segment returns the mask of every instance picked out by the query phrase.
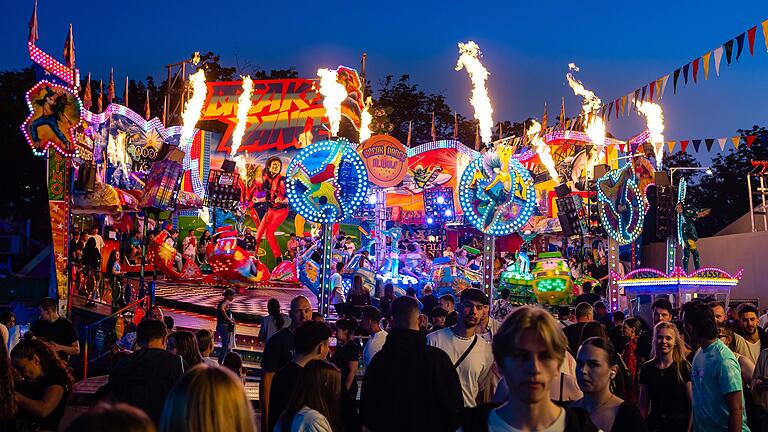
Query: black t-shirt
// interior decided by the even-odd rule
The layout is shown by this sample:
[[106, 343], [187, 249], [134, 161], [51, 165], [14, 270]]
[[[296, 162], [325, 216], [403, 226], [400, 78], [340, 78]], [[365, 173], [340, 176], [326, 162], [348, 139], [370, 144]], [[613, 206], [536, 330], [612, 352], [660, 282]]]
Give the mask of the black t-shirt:
[[690, 366], [685, 362], [680, 371], [682, 383], [678, 377], [677, 371], [674, 365], [663, 369], [658, 368], [653, 361], [648, 361], [640, 367], [640, 384], [648, 385], [649, 395], [649, 426], [671, 421], [676, 418], [686, 421], [689, 410], [686, 383], [691, 382], [690, 371]]
[[283, 328], [277, 332], [267, 341], [262, 356], [261, 369], [266, 372], [278, 372], [292, 360], [294, 353], [294, 339], [293, 332], [288, 328]]
[[600, 296], [596, 294], [592, 293], [585, 293], [578, 296], [574, 299], [572, 304], [575, 306], [580, 303], [585, 302], [591, 305], [594, 305], [594, 303], [602, 300]]
[[[37, 337], [61, 345], [69, 346], [78, 340], [77, 333], [73, 324], [65, 318], [59, 317], [56, 321], [51, 322], [40, 319], [36, 320], [32, 325], [30, 331]], [[58, 352], [59, 356], [65, 361], [69, 361], [69, 356], [62, 352]]]
[[27, 416], [37, 424], [43, 430], [57, 430], [60, 422], [64, 415], [67, 402], [72, 390], [66, 372], [59, 368], [53, 367], [43, 376], [36, 381], [32, 382], [23, 382], [17, 386], [17, 391], [21, 394], [33, 400], [42, 400], [46, 389], [55, 385], [61, 386], [64, 390], [62, 397], [57, 405], [54, 409], [47, 417], [43, 418], [35, 417], [30, 414], [20, 410], [20, 416]]
[[[268, 421], [269, 425], [268, 430], [272, 431], [278, 423], [279, 419], [286, 407], [296, 385], [303, 371], [303, 367], [291, 361], [289, 361], [286, 365], [277, 372], [272, 382], [269, 399], [269, 417]], [[277, 335], [276, 333], [270, 341]]]
[[620, 406], [610, 432], [647, 432], [647, 428], [645, 422], [639, 409], [636, 405], [628, 402], [623, 402]]
[[[349, 373], [350, 373], [349, 362], [359, 360], [361, 351], [360, 347], [355, 341], [347, 343], [342, 346], [337, 346], [331, 358], [331, 362], [340, 369], [342, 377], [342, 385], [346, 380]], [[357, 381], [354, 379], [348, 393], [356, 399], [358, 387]]]
[[648, 331], [641, 334], [638, 339], [637, 343], [636, 354], [638, 360], [646, 361], [650, 359], [651, 355], [652, 345], [652, 331]]

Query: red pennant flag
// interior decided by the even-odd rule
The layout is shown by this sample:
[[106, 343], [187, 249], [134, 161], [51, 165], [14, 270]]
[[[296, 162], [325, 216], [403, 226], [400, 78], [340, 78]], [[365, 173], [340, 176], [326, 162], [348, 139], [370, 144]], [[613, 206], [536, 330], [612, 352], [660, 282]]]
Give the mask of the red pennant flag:
[[616, 99], [614, 102], [616, 108], [615, 111], [615, 116], [618, 120], [619, 116], [619, 99]]
[[650, 96], [649, 101], [652, 101], [654, 96], [656, 84], [656, 81], [652, 81], [649, 85], [650, 92]]
[[748, 30], [747, 33], [748, 43], [750, 55], [754, 56], [754, 43], [757, 27], [758, 26], [754, 26], [754, 27]]
[[38, 31], [37, 8], [37, 0], [36, 0], [34, 4], [33, 11], [29, 24], [29, 30], [28, 43], [32, 44], [34, 45], [36, 41], [39, 37]]
[[697, 83], [697, 75], [699, 64], [700, 58], [698, 58], [693, 61], [693, 79], [694, 83]]
[[755, 141], [756, 137], [755, 135], [750, 135], [745, 137], [747, 148], [751, 147], [752, 143]]
[[73, 34], [72, 24], [70, 24], [68, 34], [65, 43], [63, 54], [65, 61], [66, 66], [71, 69], [75, 69], [75, 47], [74, 43]]
[[149, 91], [147, 88], [146, 92], [146, 96], [144, 108], [145, 108], [145, 116], [146, 120], [149, 120], [150, 118], [150, 110]]
[[686, 141], [680, 141], [681, 149], [684, 154], [686, 151], [687, 146], [689, 142], [690, 141], [684, 140]]

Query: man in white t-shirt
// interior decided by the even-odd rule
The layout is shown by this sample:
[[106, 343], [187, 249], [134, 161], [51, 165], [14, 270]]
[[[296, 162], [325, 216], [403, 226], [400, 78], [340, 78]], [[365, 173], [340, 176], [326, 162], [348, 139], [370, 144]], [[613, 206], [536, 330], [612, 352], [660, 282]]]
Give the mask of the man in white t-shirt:
[[344, 291], [342, 283], [342, 276], [341, 274], [344, 264], [339, 261], [336, 265], [336, 269], [335, 273], [331, 277], [331, 295], [329, 301], [329, 305], [339, 304], [343, 304], [346, 300]]
[[753, 305], [749, 303], [742, 303], [738, 309], [738, 315], [741, 326], [741, 333], [746, 343], [746, 354], [756, 364], [762, 350], [768, 348], [768, 337], [765, 331], [759, 325], [758, 309]]
[[489, 299], [482, 291], [472, 288], [461, 291], [460, 302], [457, 308], [458, 316], [458, 322], [452, 327], [433, 332], [427, 336], [427, 344], [441, 349], [446, 352], [456, 368], [460, 380], [465, 407], [476, 407], [477, 399], [481, 391], [490, 389], [485, 389], [486, 384], [490, 382], [489, 376], [492, 372], [493, 357], [491, 347], [484, 339], [476, 335], [475, 330], [486, 308], [489, 304]]
[[381, 350], [386, 340], [387, 332], [382, 329], [380, 325], [381, 314], [378, 308], [371, 306], [365, 306], [362, 311], [361, 327], [366, 330], [371, 332], [370, 338], [363, 349], [362, 358], [363, 365], [367, 366], [373, 358], [375, 354]]
[[89, 238], [94, 238], [96, 243], [96, 247], [100, 253], [102, 249], [105, 245], [105, 243], [102, 237], [99, 233], [99, 228], [97, 227], [93, 227], [90, 235]]

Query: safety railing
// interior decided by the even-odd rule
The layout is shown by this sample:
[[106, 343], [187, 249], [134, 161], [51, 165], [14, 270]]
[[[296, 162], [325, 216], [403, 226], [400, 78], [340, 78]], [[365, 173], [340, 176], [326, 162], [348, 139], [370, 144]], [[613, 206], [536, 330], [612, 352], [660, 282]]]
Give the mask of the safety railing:
[[140, 288], [138, 278], [130, 277], [124, 275], [108, 275], [103, 272], [79, 265], [73, 265], [69, 294], [68, 310], [71, 310], [73, 299], [80, 299], [88, 305], [102, 304], [116, 308], [120, 308], [147, 294]]

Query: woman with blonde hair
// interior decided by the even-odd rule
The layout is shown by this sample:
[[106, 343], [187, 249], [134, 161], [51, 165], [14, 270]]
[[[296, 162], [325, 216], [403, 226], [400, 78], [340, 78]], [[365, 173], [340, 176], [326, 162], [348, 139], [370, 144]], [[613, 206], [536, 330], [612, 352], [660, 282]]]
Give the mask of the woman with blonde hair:
[[336, 432], [344, 430], [340, 412], [339, 401], [341, 397], [342, 386], [340, 370], [330, 362], [319, 360], [314, 360], [307, 363], [288, 403], [276, 427], [274, 432]]
[[692, 387], [690, 374], [691, 366], [685, 358], [683, 339], [674, 323], [661, 321], [654, 327], [653, 334], [652, 358], [640, 367], [640, 388], [639, 407], [647, 422], [649, 431], [685, 431], [690, 430], [692, 419], [691, 407]]
[[159, 425], [159, 432], [206, 432], [211, 431], [256, 432], [253, 410], [240, 381], [232, 372], [221, 367], [199, 364], [182, 377], [180, 381], [172, 388], [165, 403]]

